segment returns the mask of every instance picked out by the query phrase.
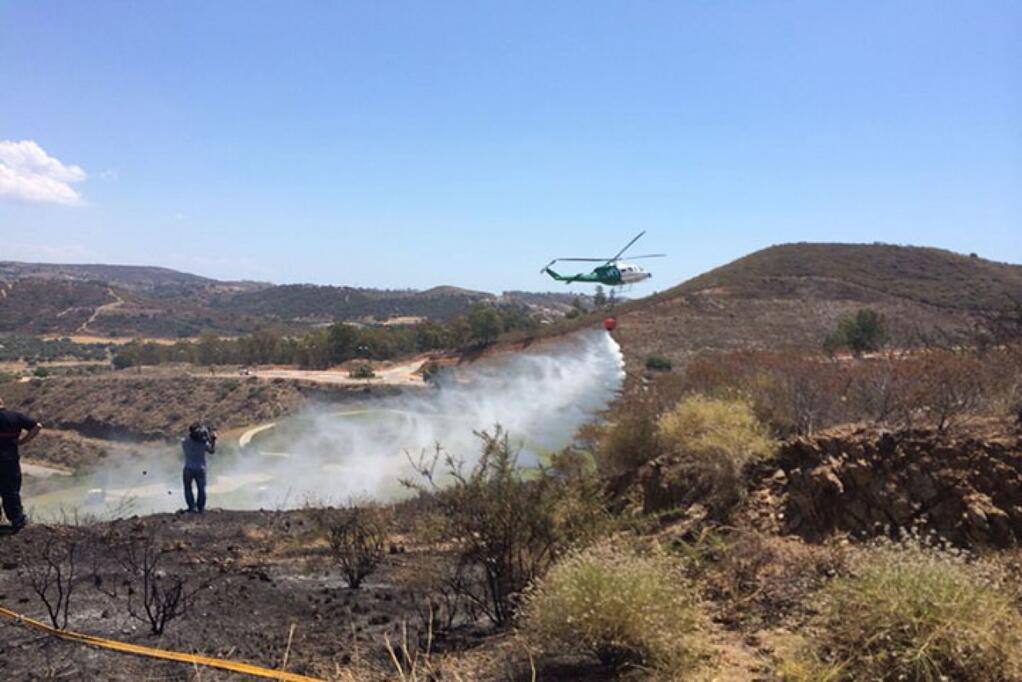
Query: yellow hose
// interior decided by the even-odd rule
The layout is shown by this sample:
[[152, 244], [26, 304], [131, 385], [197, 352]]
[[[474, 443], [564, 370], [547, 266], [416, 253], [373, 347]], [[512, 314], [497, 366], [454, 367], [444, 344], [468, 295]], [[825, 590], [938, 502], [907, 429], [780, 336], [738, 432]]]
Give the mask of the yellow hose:
[[207, 657], [201, 655], [170, 651], [106, 639], [94, 636], [54, 628], [42, 622], [27, 617], [0, 606], [0, 615], [21, 624], [64, 639], [115, 651], [152, 658], [175, 661], [226, 670], [258, 677], [290, 682], [322, 682], [318, 679], [293, 673], [265, 668], [245, 663]]

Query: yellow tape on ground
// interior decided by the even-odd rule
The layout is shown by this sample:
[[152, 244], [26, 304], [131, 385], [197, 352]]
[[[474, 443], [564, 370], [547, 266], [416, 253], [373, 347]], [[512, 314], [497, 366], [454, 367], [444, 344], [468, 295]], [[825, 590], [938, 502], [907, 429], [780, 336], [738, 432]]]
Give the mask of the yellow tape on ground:
[[249, 675], [288, 682], [322, 682], [315, 678], [228, 660], [206, 657], [201, 655], [170, 651], [132, 644], [54, 628], [40, 621], [32, 619], [0, 606], [0, 616], [13, 620], [23, 625], [66, 639], [110, 650], [158, 659], [168, 660], [216, 668]]

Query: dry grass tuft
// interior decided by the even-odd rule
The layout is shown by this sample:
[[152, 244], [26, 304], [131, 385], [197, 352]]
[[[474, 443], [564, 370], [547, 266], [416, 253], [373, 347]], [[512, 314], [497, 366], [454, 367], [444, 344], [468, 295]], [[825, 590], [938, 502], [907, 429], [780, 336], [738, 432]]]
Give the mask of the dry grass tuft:
[[767, 429], [755, 416], [750, 404], [740, 399], [729, 400], [693, 395], [682, 400], [673, 408], [660, 417], [658, 425], [658, 438], [663, 449], [671, 455], [676, 478], [683, 480], [689, 499], [707, 504], [715, 513], [725, 513], [743, 498], [745, 490], [742, 476], [744, 467], [752, 461], [768, 456], [774, 452], [776, 446]]
[[862, 550], [852, 562], [852, 575], [835, 579], [819, 593], [819, 612], [815, 624], [819, 631], [807, 649], [786, 663], [786, 671], [792, 679], [860, 680], [865, 679], [937, 681], [942, 680], [1022, 680], [1022, 618], [1016, 601], [1017, 595], [1002, 571], [987, 563], [974, 561], [961, 552], [937, 548], [915, 538], [899, 544], [884, 542]]
[[526, 635], [547, 652], [592, 654], [606, 665], [644, 667], [677, 672], [695, 669], [704, 646], [703, 635], [706, 622], [696, 588], [685, 578], [680, 561], [661, 553], [643, 553], [604, 542], [568, 557], [553, 567], [544, 579], [527, 594], [524, 624]]

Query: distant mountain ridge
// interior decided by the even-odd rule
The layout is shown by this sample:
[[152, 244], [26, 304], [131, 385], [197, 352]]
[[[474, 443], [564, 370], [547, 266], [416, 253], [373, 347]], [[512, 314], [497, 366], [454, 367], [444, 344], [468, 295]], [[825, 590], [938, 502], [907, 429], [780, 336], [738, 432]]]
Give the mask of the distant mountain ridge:
[[424, 290], [391, 290], [307, 284], [276, 285], [262, 282], [227, 282], [160, 267], [90, 264], [44, 264], [0, 261], [0, 333], [13, 333], [112, 336], [189, 337], [204, 333], [243, 334], [267, 325], [296, 329], [338, 321], [373, 321], [399, 317], [446, 320], [466, 312], [474, 302], [525, 306], [544, 316], [557, 316], [571, 308], [563, 294], [500, 295], [443, 285]]
[[[818, 348], [840, 316], [867, 306], [883, 312], [897, 341], [912, 344], [926, 338], [969, 340], [991, 315], [1022, 301], [1022, 265], [1000, 263], [934, 248], [877, 244], [798, 243], [773, 246], [748, 255], [650, 297], [619, 303], [615, 309], [620, 321], [618, 335], [628, 355], [661, 354], [678, 358], [705, 348]], [[384, 290], [339, 286], [223, 282], [163, 268], [93, 265], [58, 265], [0, 262], [0, 333], [183, 337], [204, 333], [243, 334], [268, 325], [297, 330], [338, 320], [370, 322], [398, 317], [449, 319], [481, 301], [524, 306], [551, 319], [569, 311], [576, 296], [587, 305], [591, 299], [578, 290], [555, 293], [505, 292], [499, 295], [444, 285], [425, 290]], [[562, 328], [592, 324], [594, 320], [580, 317]]]

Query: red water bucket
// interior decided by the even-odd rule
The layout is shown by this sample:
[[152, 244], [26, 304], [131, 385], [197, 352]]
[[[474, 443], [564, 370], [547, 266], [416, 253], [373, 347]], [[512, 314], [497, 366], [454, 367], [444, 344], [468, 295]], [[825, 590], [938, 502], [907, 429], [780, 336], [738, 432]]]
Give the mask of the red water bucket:
[[606, 331], [611, 332], [615, 330], [617, 325], [617, 321], [615, 317], [608, 317], [603, 320], [603, 326]]

